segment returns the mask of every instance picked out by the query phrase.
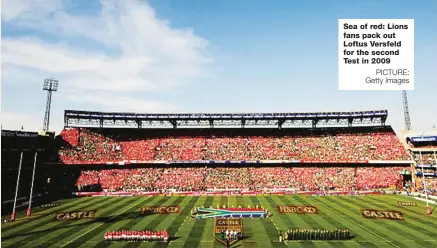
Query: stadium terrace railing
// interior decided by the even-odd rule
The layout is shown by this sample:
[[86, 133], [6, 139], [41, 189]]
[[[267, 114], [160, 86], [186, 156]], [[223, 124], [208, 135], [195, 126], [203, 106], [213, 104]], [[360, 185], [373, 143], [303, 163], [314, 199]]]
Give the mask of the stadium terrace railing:
[[412, 160], [369, 160], [368, 163], [371, 164], [412, 164], [415, 162]]
[[186, 192], [165, 192], [167, 193], [159, 192], [136, 192], [131, 191], [115, 192], [73, 192], [72, 195], [81, 197], [85, 196], [154, 196], [161, 195], [184, 196], [246, 196], [269, 195], [294, 195], [298, 194], [311, 195], [361, 195], [380, 194], [384, 194], [384, 192], [378, 191], [271, 191], [263, 190], [265, 191], [258, 190], [260, 191], [236, 192], [231, 191], [223, 192], [224, 191], [218, 192], [192, 191]]
[[322, 160], [305, 159], [301, 160], [177, 160], [173, 161], [153, 160], [130, 160], [101, 162], [89, 161], [85, 161], [62, 163], [61, 162], [55, 163], [47, 163], [50, 164], [57, 164], [80, 165], [118, 165], [141, 164], [300, 164], [298, 163], [307, 164], [372, 164], [411, 164], [414, 162], [411, 160], [395, 160], [391, 161], [383, 160]]
[[426, 148], [409, 148], [409, 150], [415, 153], [424, 152], [437, 152], [437, 147], [433, 148], [428, 147]]
[[435, 164], [422, 164], [424, 165], [420, 164], [416, 164], [416, 168], [437, 168], [437, 165]]

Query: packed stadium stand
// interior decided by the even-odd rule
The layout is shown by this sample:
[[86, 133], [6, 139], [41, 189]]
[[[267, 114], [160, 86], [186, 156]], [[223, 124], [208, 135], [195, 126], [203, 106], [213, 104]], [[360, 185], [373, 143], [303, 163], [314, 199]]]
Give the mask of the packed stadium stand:
[[[264, 114], [251, 114], [249, 122], [240, 120], [240, 126], [232, 126], [225, 116], [218, 114], [217, 120], [211, 113], [206, 119], [206, 127], [200, 114], [186, 114], [195, 117], [189, 127], [183, 127], [184, 117], [177, 116], [173, 122], [168, 114], [151, 126], [147, 126], [147, 121], [137, 121], [137, 127], [126, 126], [129, 121], [128, 114], [112, 113], [81, 112], [65, 110], [65, 129], [54, 139], [33, 133], [33, 139], [44, 143], [38, 145], [45, 156], [38, 156], [38, 164], [45, 164], [37, 167], [38, 175], [35, 185], [37, 194], [61, 197], [70, 196], [72, 192], [164, 192], [261, 191], [278, 190], [309, 191], [364, 191], [384, 189], [423, 189], [426, 181], [428, 191], [435, 194], [437, 186], [436, 179], [436, 152], [430, 151], [435, 144], [429, 142], [423, 151], [415, 152], [417, 145], [411, 138], [406, 142], [401, 142], [390, 126], [385, 125], [386, 112], [369, 112], [331, 113], [331, 119], [337, 119], [337, 123], [318, 126], [317, 114], [295, 115], [291, 118], [286, 117], [278, 118], [275, 127], [268, 123], [276, 118], [270, 119]], [[2, 173], [2, 179], [10, 185], [16, 184], [20, 150], [24, 150], [23, 167], [19, 190], [20, 199], [28, 200], [32, 164], [36, 146], [26, 141], [12, 149], [19, 139], [18, 132], [2, 132], [2, 141], [11, 147], [2, 149]], [[15, 192], [9, 189], [6, 193], [9, 204]], [[341, 120], [344, 115], [347, 120], [342, 126]], [[225, 121], [225, 127], [220, 126], [220, 121]], [[28, 150], [24, 144], [33, 146]], [[259, 124], [265, 118], [267, 122]], [[366, 118], [371, 120], [364, 124]], [[170, 124], [165, 125], [166, 119]]]
[[385, 125], [387, 111], [372, 111], [337, 113], [273, 114], [153, 114], [107, 113], [66, 110], [64, 120], [67, 125], [56, 140], [59, 147], [57, 159], [52, 166], [63, 164], [69, 169], [63, 174], [73, 174], [78, 176], [71, 181], [66, 180], [75, 191], [83, 192], [168, 191], [194, 191], [287, 189], [299, 191], [340, 190], [349, 191], [354, 190], [399, 189], [411, 184], [412, 176], [411, 171], [412, 157], [389, 125]]
[[[96, 130], [81, 128], [63, 130], [60, 135], [69, 145], [60, 150], [60, 158], [63, 163], [85, 164], [90, 163], [104, 163], [112, 161], [130, 160], [145, 161], [190, 160], [304, 160], [355, 161], [378, 160], [390, 161], [409, 160], [410, 156], [399, 141], [394, 132], [390, 130], [370, 130], [365, 133], [345, 133], [335, 130], [328, 130], [320, 133], [302, 132], [292, 136], [243, 136], [227, 137], [211, 135], [203, 136], [150, 137], [149, 133], [137, 132], [134, 139], [129, 135], [123, 135], [123, 130], [118, 130], [119, 134], [115, 136], [102, 130]], [[294, 135], [287, 132], [283, 131], [284, 135]]]
[[364, 167], [355, 168], [351, 167], [304, 168], [298, 167], [245, 167], [241, 168], [217, 167], [189, 167], [187, 168], [148, 168], [126, 169], [86, 170], [82, 172], [76, 184], [79, 190], [92, 191], [100, 188], [107, 192], [122, 191], [154, 191], [166, 189], [180, 191], [247, 190], [280, 189], [293, 189], [299, 191], [315, 191], [338, 190], [348, 191], [357, 190], [368, 190], [394, 188], [402, 188], [403, 176], [399, 173], [407, 168], [403, 167], [384, 167], [380, 168]]
[[435, 132], [428, 134], [415, 135], [407, 136], [406, 141], [408, 145], [409, 151], [414, 159], [413, 168], [413, 173], [417, 178], [416, 185], [422, 192], [425, 188], [426, 183], [426, 188], [432, 195], [437, 195], [437, 133]]

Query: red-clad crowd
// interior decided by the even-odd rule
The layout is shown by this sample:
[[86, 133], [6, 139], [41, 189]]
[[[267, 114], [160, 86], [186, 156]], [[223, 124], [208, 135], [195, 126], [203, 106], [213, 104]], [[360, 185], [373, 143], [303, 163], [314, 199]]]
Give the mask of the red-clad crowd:
[[432, 195], [437, 195], [437, 178], [433, 177], [435, 178], [427, 177], [429, 178], [425, 178], [425, 182], [423, 180], [423, 178], [419, 178], [418, 180], [420, 180], [420, 190], [424, 190], [425, 188], [425, 184], [426, 182], [426, 187], [427, 191], [430, 191]]
[[[414, 154], [413, 152], [413, 157], [417, 165], [416, 170], [416, 172], [420, 172], [429, 173], [431, 174], [426, 175], [425, 181], [427, 190], [428, 190], [433, 194], [437, 195], [437, 168], [435, 167], [437, 164], [437, 154], [434, 152], [420, 152], [422, 153], [415, 152]], [[417, 179], [419, 182], [420, 186], [420, 190], [424, 190], [425, 187], [423, 179], [421, 173]], [[421, 165], [428, 166], [430, 165], [434, 167], [426, 167], [422, 168]]]
[[[59, 156], [64, 163], [73, 163], [79, 161], [83, 162], [98, 161], [115, 161], [123, 159], [124, 155], [121, 151], [121, 144], [108, 137], [106, 137], [97, 133], [86, 131], [80, 132], [79, 129], [68, 129], [62, 131], [60, 135], [70, 146], [64, 146], [64, 148], [59, 150]], [[66, 139], [63, 137], [69, 137]]]
[[435, 153], [427, 152], [417, 153], [417, 152], [413, 154], [413, 156], [415, 161], [418, 165], [422, 164], [429, 165], [436, 165], [437, 163], [437, 154]]
[[367, 190], [385, 188], [402, 188], [402, 176], [399, 171], [410, 169], [407, 167], [360, 167], [356, 168], [348, 167], [309, 168], [295, 167], [248, 167], [236, 168], [214, 167], [197, 167], [195, 168], [151, 168], [129, 169], [91, 170], [81, 172], [76, 184], [79, 190], [84, 191], [99, 187], [105, 191], [159, 191], [166, 190], [189, 191], [203, 191], [223, 189], [254, 190], [289, 188], [297, 190]]
[[167, 168], [157, 170], [154, 175], [157, 178], [152, 185], [154, 189], [173, 189], [183, 191], [197, 191], [202, 189], [204, 184], [205, 172], [203, 169], [195, 168]]
[[84, 190], [94, 190], [100, 187], [106, 191], [134, 191], [150, 191], [154, 190], [155, 184], [161, 177], [162, 173], [161, 169], [151, 168], [141, 168], [137, 169], [118, 169], [100, 170], [102, 171], [94, 170], [82, 171], [80, 176], [77, 181], [76, 185], [80, 191]]
[[410, 156], [393, 132], [377, 132], [346, 134], [270, 137], [262, 137], [254, 136], [225, 138], [212, 136], [194, 137], [139, 138], [135, 139], [120, 139], [121, 133], [117, 137], [106, 135], [87, 129], [64, 129], [60, 135], [68, 145], [60, 149], [59, 154], [61, 161], [65, 163], [109, 162], [127, 160], [156, 160], [160, 161], [177, 160], [332, 160], [336, 161], [343, 160], [410, 160]]
[[73, 129], [65, 129], [60, 133], [60, 137], [66, 142], [71, 145], [71, 146], [76, 147], [78, 146], [79, 134], [79, 129], [75, 128], [71, 128]]
[[361, 189], [384, 188], [388, 187], [386, 185], [395, 186], [398, 188], [402, 188], [402, 177], [399, 172], [406, 169], [398, 167], [387, 168], [383, 168], [373, 167], [371, 168], [358, 168], [356, 172], [355, 185], [357, 188]]
[[158, 231], [140, 230], [122, 230], [120, 231], [109, 231], [104, 234], [104, 239], [107, 241], [126, 241], [133, 242], [154, 241], [161, 241], [168, 242], [168, 238], [169, 238], [167, 230]]

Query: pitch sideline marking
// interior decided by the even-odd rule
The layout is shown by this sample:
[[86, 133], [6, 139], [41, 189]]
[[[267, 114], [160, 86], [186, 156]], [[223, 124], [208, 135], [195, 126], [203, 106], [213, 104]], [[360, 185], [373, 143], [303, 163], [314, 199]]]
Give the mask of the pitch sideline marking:
[[[279, 230], [276, 225], [272, 218], [270, 218], [270, 219], [277, 231], [279, 231]], [[287, 243], [284, 239], [283, 242], [283, 244], [284, 242], [286, 246], [287, 244]]]
[[[179, 227], [175, 233], [175, 237], [177, 236], [179, 231], [183, 225], [184, 225], [186, 220], [189, 218], [191, 218], [191, 216], [192, 215], [188, 214], [181, 225]], [[174, 243], [178, 243], [182, 241], [179, 241], [175, 242], [177, 241], [171, 241], [168, 243], [171, 244], [172, 242]], [[196, 202], [195, 205], [197, 202], [196, 200]]]
[[[277, 226], [273, 220], [273, 218], [271, 217], [269, 218], [278, 232], [279, 232], [279, 230]], [[256, 198], [257, 197], [258, 202], [262, 205], [261, 201], [258, 196], [257, 194]], [[287, 245], [287, 241], [286, 243], [285, 239], [283, 239], [283, 244], [284, 242], [286, 246]]]
[[15, 221], [20, 221], [30, 219], [41, 217], [43, 215], [37, 214], [36, 214], [34, 215], [28, 216], [16, 219]]
[[336, 214], [358, 226], [370, 233], [386, 242], [395, 247], [400, 248], [400, 247], [395, 244], [392, 243], [392, 241], [387, 240], [381, 236], [374, 232], [370, 230], [358, 223], [349, 218], [347, 218], [333, 210], [324, 203], [321, 201], [318, 202], [327, 208], [332, 212]]
[[[279, 231], [279, 229], [278, 229], [276, 224], [275, 223], [271, 217], [270, 219], [277, 231]], [[286, 246], [287, 244], [287, 243], [284, 239], [283, 241], [285, 244]]]
[[186, 220], [190, 217], [191, 219], [190, 215], [187, 215], [183, 222], [175, 233], [175, 235], [176, 237], [180, 229], [184, 224]]
[[[187, 216], [184, 220], [183, 222], [175, 233], [175, 237], [176, 237], [181, 227], [182, 227], [189, 216], [188, 214]], [[171, 241], [170, 240], [169, 245], [173, 243], [183, 243], [180, 241]]]
[[[53, 210], [62, 206], [62, 207], [65, 206], [70, 207], [75, 205], [73, 203], [76, 201], [74, 200], [71, 201], [65, 204], [61, 204], [57, 206], [43, 209], [43, 210], [35, 212], [36, 213], [30, 216], [27, 216], [16, 219], [15, 221], [20, 221], [31, 220], [31, 219], [40, 217], [43, 218], [48, 216], [51, 215], [50, 213], [46, 215], [45, 216], [45, 212], [50, 212], [48, 211]], [[41, 205], [34, 207], [36, 209], [41, 208]], [[24, 223], [22, 224], [27, 224], [28, 222]], [[55, 213], [55, 211], [52, 212]], [[10, 223], [9, 221], [8, 223]], [[14, 223], [13, 221], [12, 223]]]
[[[104, 224], [106, 223], [104, 222], [103, 222], [98, 225], [97, 225], [84, 233], [68, 241], [64, 244], [61, 246], [60, 246], [61, 248], [73, 242], [83, 236], [99, 227]], [[133, 207], [130, 205], [127, 206], [129, 207], [125, 209], [125, 210], [110, 218], [109, 220], [111, 220], [124, 213]], [[145, 200], [140, 201], [142, 202]]]

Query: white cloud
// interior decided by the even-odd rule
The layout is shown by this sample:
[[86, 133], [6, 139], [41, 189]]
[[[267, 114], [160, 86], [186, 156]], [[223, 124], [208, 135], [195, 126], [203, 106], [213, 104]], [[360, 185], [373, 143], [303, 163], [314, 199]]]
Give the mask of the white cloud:
[[[107, 94], [101, 92], [99, 93], [89, 94], [85, 93], [79, 94], [63, 94], [60, 96], [69, 101], [76, 102], [85, 102], [99, 106], [104, 109], [110, 109], [113, 111], [142, 113], [147, 112], [173, 112], [178, 111], [181, 107], [166, 102], [136, 99], [119, 95]], [[93, 109], [96, 111], [103, 110], [101, 109]]]
[[[191, 83], [200, 77], [207, 77], [211, 60], [205, 53], [209, 42], [197, 36], [189, 29], [175, 29], [170, 26], [168, 21], [160, 20], [147, 2], [135, 0], [101, 0], [102, 9], [93, 14], [83, 15], [73, 15], [65, 11], [67, 0], [29, 0], [23, 1], [7, 0], [2, 3], [2, 20], [7, 24], [17, 28], [34, 29], [33, 35], [11, 36], [4, 32], [2, 46], [2, 62], [4, 66], [3, 84], [14, 84], [18, 81], [23, 82], [35, 82], [41, 75], [54, 76], [60, 81], [60, 91], [56, 102], [68, 109], [79, 108], [85, 104], [91, 110], [153, 112], [179, 110], [180, 106], [176, 103], [171, 103], [150, 97], [156, 92], [167, 92]], [[63, 120], [56, 120], [61, 124]], [[23, 108], [23, 114], [27, 111]]]
[[63, 4], [63, 0], [2, 0], [1, 13], [2, 11], [2, 21], [9, 21], [19, 19], [29, 21], [37, 20], [45, 17], [49, 14], [53, 12], [62, 8]]

